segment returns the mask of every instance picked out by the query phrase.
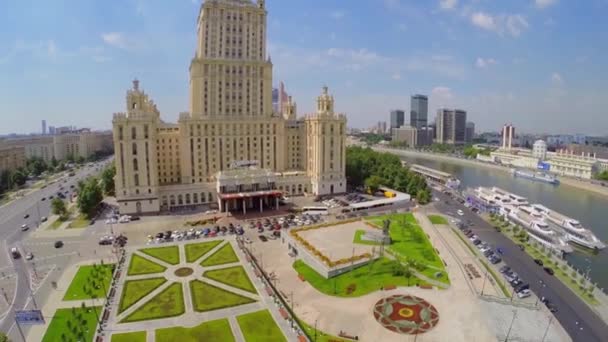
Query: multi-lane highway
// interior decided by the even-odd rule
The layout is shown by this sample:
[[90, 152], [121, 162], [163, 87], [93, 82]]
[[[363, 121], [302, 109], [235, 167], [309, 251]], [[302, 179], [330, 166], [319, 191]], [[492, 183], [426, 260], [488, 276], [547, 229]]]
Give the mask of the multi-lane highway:
[[[65, 176], [39, 190], [35, 191], [0, 208], [0, 239], [2, 252], [0, 252], [0, 268], [14, 271], [17, 281], [13, 304], [8, 312], [0, 322], [0, 331], [8, 332], [13, 323], [14, 312], [24, 308], [30, 297], [29, 270], [32, 264], [24, 260], [25, 252], [21, 243], [30, 234], [37, 229], [41, 218], [50, 216], [50, 201], [49, 196], [56, 196], [57, 192], [66, 190], [73, 191], [72, 184], [75, 188], [79, 180], [98, 173], [111, 161], [107, 160], [90, 166], [85, 166], [76, 171], [74, 176]], [[11, 247], [18, 247], [22, 253], [22, 259], [13, 259], [9, 252]], [[27, 224], [30, 228], [26, 231], [21, 230], [22, 224]], [[34, 248], [33, 253], [36, 262], [36, 252]], [[29, 218], [23, 218], [28, 214]]]
[[575, 342], [582, 341], [586, 342], [607, 341], [608, 327], [605, 322], [557, 278], [548, 274], [540, 267], [534, 263], [533, 259], [523, 251], [511, 240], [502, 234], [494, 230], [491, 225], [453, 199], [440, 192], [435, 192], [434, 195], [440, 199], [435, 205], [439, 211], [455, 216], [458, 209], [463, 210], [464, 216], [460, 217], [464, 222], [473, 222], [472, 230], [478, 235], [480, 239], [504, 250], [503, 261], [509, 265], [523, 279], [530, 284], [530, 288], [538, 297], [546, 297], [557, 306], [558, 310], [554, 315]]

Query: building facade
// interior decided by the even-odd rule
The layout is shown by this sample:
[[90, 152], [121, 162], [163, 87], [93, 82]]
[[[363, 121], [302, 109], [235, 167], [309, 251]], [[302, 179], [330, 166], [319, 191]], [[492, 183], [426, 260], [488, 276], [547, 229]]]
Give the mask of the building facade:
[[542, 161], [546, 159], [547, 157], [547, 145], [545, 141], [541, 140], [537, 140], [533, 145], [532, 153], [533, 157], [534, 157]]
[[421, 129], [428, 126], [428, 96], [418, 94], [411, 96], [410, 124], [410, 126], [415, 127], [418, 129]]
[[465, 140], [467, 144], [471, 144], [475, 136], [475, 124], [472, 122], [466, 122], [466, 129]]
[[405, 113], [404, 111], [399, 109], [395, 109], [390, 111], [390, 129], [398, 128], [404, 125], [405, 123]]
[[447, 109], [440, 109], [437, 111], [436, 124], [436, 142], [442, 144], [451, 144], [458, 145], [465, 144], [466, 140], [466, 123], [467, 115], [466, 111], [457, 109], [453, 110]]
[[404, 126], [392, 129], [392, 141], [396, 142], [403, 143], [409, 148], [413, 148], [417, 147], [418, 143], [418, 131], [415, 127], [409, 126]]
[[513, 125], [509, 124], [508, 125], [504, 125], [502, 131], [501, 135], [502, 137], [502, 149], [505, 150], [510, 150], [513, 148], [513, 144], [515, 137], [515, 128]]
[[[325, 86], [317, 100], [317, 112], [301, 118], [296, 118], [296, 104], [290, 97], [282, 107], [282, 113], [275, 113], [272, 104], [272, 63], [266, 55], [266, 11], [264, 1], [209, 0], [203, 3], [197, 21], [197, 41], [195, 53], [190, 66], [190, 112], [180, 113], [177, 124], [162, 122], [157, 107], [135, 80], [126, 95], [126, 112], [113, 114], [114, 143], [116, 154], [116, 193], [121, 212], [136, 213], [176, 210], [186, 206], [206, 206], [229, 210], [255, 206], [261, 197], [260, 208], [271, 206], [277, 194], [300, 195], [306, 194], [319, 195], [346, 192], [345, 166], [346, 116], [334, 112], [334, 99]], [[265, 169], [274, 176], [272, 181], [253, 183], [249, 180], [265, 174]], [[236, 197], [251, 200], [231, 203]], [[234, 188], [239, 184], [248, 186]]]
[[7, 171], [12, 171], [25, 166], [26, 165], [25, 148], [22, 146], [11, 146], [9, 147], [0, 147], [0, 173]]

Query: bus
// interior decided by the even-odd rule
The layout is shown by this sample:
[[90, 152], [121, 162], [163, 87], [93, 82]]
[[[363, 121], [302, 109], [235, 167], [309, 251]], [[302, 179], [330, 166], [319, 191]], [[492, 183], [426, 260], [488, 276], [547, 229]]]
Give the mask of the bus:
[[327, 207], [320, 207], [322, 206], [314, 207], [312, 206], [302, 207], [302, 213], [304, 213], [314, 215], [328, 215], [329, 213], [329, 211]]

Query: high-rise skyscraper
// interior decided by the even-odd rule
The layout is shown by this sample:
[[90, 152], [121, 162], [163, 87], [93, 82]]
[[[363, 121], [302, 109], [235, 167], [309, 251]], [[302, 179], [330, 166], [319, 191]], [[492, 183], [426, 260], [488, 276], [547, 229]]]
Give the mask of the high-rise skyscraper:
[[467, 115], [466, 111], [457, 109], [453, 110], [447, 109], [440, 109], [437, 111], [436, 124], [436, 142], [444, 144], [464, 144], [466, 141], [466, 119]]
[[47, 132], [46, 120], [42, 120], [42, 130], [41, 134], [46, 136]]
[[428, 126], [428, 96], [418, 94], [411, 96], [410, 124], [410, 126], [415, 127], [418, 129]]
[[475, 133], [475, 124], [472, 122], [466, 122], [466, 136], [465, 140], [467, 144], [472, 143]]
[[390, 129], [397, 128], [403, 126], [405, 122], [405, 115], [404, 111], [399, 109], [395, 109], [390, 111]]
[[513, 145], [513, 141], [515, 138], [515, 128], [513, 125], [509, 124], [505, 124], [503, 127], [502, 132], [502, 149], [508, 150], [512, 150], [511, 149]]

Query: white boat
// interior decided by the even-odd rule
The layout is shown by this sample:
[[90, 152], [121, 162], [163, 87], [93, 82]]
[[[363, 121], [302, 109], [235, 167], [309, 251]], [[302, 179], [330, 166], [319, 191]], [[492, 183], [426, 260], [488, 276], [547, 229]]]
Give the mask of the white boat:
[[560, 234], [547, 223], [544, 220], [541, 214], [535, 213], [535, 211], [532, 207], [526, 206], [515, 207], [513, 206], [508, 206], [503, 208], [507, 218], [512, 221], [522, 226], [528, 232], [530, 237], [542, 244], [548, 247], [562, 252], [563, 253], [571, 253], [574, 249], [569, 245], [566, 237]]
[[543, 215], [549, 221], [560, 227], [567, 237], [569, 241], [583, 247], [600, 250], [605, 248], [607, 246], [600, 240], [589, 230], [583, 227], [580, 222], [576, 220], [561, 214], [539, 204], [533, 204], [532, 206], [534, 210]]
[[534, 172], [519, 170], [514, 169], [511, 171], [514, 177], [518, 177], [546, 183], [557, 185], [559, 184], [559, 180], [555, 177], [549, 174], [538, 172], [534, 173]]

